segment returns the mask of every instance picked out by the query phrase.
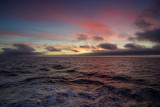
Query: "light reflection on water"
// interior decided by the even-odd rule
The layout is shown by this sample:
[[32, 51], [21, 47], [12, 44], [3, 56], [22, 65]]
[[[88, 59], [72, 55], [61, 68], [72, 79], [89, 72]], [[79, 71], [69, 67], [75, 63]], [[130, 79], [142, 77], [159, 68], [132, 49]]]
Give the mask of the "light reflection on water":
[[7, 58], [0, 58], [0, 106], [4, 107], [8, 106], [37, 107], [37, 106], [42, 107], [46, 106], [53, 107], [51, 106], [70, 107], [92, 106], [99, 107], [113, 107], [126, 106], [124, 107], [137, 106], [160, 106], [159, 99], [160, 101], [160, 82], [159, 78], [160, 74], [160, 57], [95, 57], [9, 57]]

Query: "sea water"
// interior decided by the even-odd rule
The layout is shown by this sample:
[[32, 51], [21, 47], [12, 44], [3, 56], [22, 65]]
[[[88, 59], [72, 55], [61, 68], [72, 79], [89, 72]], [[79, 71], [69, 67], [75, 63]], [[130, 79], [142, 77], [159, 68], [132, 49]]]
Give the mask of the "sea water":
[[19, 57], [0, 57], [0, 107], [155, 107], [160, 106], [160, 57], [95, 57], [55, 57], [33, 56], [23, 56]]

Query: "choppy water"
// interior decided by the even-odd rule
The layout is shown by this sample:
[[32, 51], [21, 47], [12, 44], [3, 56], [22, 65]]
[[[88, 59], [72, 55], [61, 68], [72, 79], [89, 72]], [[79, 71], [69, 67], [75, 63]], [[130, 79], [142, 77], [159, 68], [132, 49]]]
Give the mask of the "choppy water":
[[4, 58], [0, 58], [0, 106], [5, 107], [50, 107], [54, 106], [59, 107], [156, 107], [160, 106], [160, 58], [156, 57], [6, 57], [8, 58], [2, 57]]

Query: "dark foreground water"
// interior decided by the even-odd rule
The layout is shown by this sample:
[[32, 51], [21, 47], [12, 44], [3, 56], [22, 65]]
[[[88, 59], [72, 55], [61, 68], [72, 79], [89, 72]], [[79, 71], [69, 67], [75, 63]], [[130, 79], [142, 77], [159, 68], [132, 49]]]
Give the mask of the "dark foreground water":
[[160, 107], [160, 58], [156, 57], [5, 57], [0, 58], [0, 106], [3, 107], [50, 107], [54, 106], [59, 107]]

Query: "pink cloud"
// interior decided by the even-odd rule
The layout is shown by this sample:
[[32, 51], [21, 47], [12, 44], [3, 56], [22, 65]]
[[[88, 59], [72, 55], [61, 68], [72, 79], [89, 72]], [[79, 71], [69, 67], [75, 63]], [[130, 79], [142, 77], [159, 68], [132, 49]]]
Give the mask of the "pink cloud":
[[94, 22], [77, 22], [77, 24], [85, 28], [98, 31], [101, 31], [107, 34], [115, 34], [116, 32], [110, 29], [105, 25], [100, 23]]
[[[63, 22], [75, 25], [83, 28], [89, 30], [93, 30], [101, 32], [108, 34], [115, 34], [116, 32], [111, 29], [105, 24], [103, 24], [97, 21], [93, 20], [92, 20], [88, 17], [80, 13], [73, 11], [67, 11], [69, 10], [62, 8], [64, 7], [54, 6], [52, 5], [47, 3], [47, 4], [39, 2], [37, 2], [33, 1], [33, 4], [37, 7], [39, 7], [33, 9], [27, 6], [22, 9], [19, 9], [19, 8], [12, 10], [17, 14], [14, 17], [24, 20], [28, 20], [34, 22], [51, 22], [49, 21], [58, 22]], [[77, 18], [73, 17], [73, 14], [75, 14], [80, 18]], [[30, 2], [32, 2], [31, 0]], [[98, 18], [97, 20], [99, 20]], [[42, 8], [39, 8], [40, 7]]]

